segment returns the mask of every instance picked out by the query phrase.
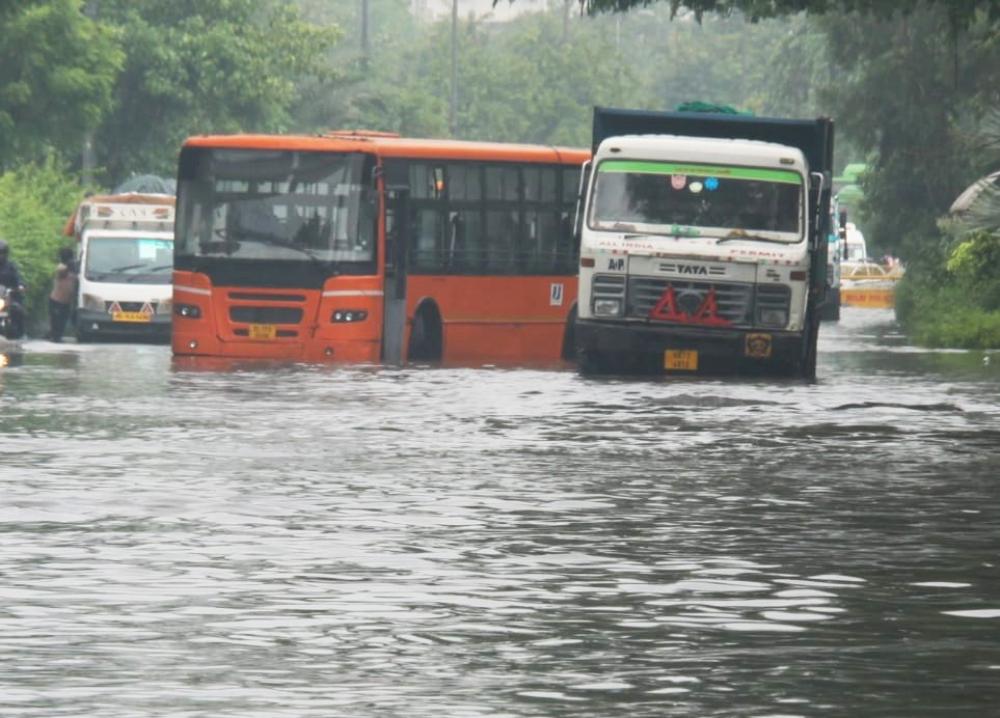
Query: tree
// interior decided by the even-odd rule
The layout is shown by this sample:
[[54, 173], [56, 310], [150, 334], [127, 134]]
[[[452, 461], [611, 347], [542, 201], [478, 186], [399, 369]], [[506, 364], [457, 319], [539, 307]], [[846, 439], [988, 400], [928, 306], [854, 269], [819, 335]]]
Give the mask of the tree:
[[86, 133], [97, 125], [111, 105], [112, 88], [123, 59], [112, 30], [98, 25], [81, 13], [82, 0], [59, 0], [19, 2], [5, 0], [0, 6], [0, 113], [0, 167], [10, 167], [21, 160], [41, 160], [53, 149], [66, 156], [79, 151]]
[[12, 258], [18, 263], [27, 286], [27, 306], [30, 324], [37, 325], [43, 319], [58, 249], [72, 242], [62, 234], [63, 227], [82, 196], [83, 189], [64, 164], [50, 157], [43, 162], [22, 165], [16, 169], [0, 174], [0, 235], [10, 242]]
[[100, 6], [100, 22], [119, 29], [126, 58], [115, 92], [118, 101], [112, 114], [97, 133], [97, 154], [109, 185], [136, 171], [173, 175], [178, 149], [187, 135], [247, 131], [285, 131], [294, 123], [290, 111], [298, 97], [299, 83], [307, 76], [325, 77], [328, 73], [327, 53], [340, 35], [336, 27], [315, 25], [303, 20], [296, 8], [278, 0], [103, 0]]
[[668, 2], [673, 15], [685, 10], [692, 12], [700, 19], [708, 14], [730, 15], [738, 13], [755, 22], [763, 19], [788, 16], [803, 12], [815, 15], [855, 13], [861, 13], [884, 18], [900, 13], [910, 13], [930, 4], [944, 10], [954, 27], [964, 27], [970, 24], [981, 10], [988, 12], [991, 19], [1000, 19], [1000, 0], [581, 0], [581, 4], [589, 13], [610, 12], [623, 12], [636, 7], [644, 7], [657, 2]]

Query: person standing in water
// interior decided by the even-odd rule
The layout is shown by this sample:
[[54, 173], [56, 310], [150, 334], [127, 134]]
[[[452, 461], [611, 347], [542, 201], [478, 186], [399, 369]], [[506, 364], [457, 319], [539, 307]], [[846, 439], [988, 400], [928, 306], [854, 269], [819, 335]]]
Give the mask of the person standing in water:
[[68, 247], [59, 250], [59, 264], [55, 271], [52, 290], [49, 296], [48, 304], [50, 327], [49, 340], [56, 342], [61, 342], [65, 328], [69, 320], [73, 301], [75, 297], [77, 282], [77, 272], [74, 259], [74, 250]]

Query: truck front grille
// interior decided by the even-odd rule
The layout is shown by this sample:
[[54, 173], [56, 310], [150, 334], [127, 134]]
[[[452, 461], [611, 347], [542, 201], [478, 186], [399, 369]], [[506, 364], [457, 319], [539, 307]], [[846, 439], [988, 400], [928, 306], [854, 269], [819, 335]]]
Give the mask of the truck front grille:
[[629, 277], [626, 316], [645, 319], [659, 302], [669, 286], [673, 288], [681, 309], [697, 308], [707, 295], [710, 290], [714, 289], [718, 312], [718, 316], [729, 321], [735, 326], [751, 326], [754, 289], [753, 284], [700, 282], [667, 279], [655, 277]]

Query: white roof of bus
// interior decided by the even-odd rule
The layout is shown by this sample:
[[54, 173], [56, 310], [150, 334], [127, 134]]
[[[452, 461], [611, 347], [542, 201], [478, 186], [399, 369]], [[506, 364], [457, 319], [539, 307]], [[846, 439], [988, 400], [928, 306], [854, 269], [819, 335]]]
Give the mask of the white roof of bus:
[[[803, 170], [805, 166], [804, 156], [798, 148], [756, 140], [708, 138], [670, 135], [625, 135], [605, 139], [598, 148], [597, 158], [645, 159], [662, 161], [719, 164], [730, 164], [793, 170]], [[611, 148], [617, 148], [620, 152], [612, 152]]]

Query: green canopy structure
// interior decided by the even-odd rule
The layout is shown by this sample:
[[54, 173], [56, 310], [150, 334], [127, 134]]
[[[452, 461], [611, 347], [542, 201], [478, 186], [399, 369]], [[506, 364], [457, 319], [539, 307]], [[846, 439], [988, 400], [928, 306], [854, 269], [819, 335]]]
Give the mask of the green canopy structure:
[[845, 167], [842, 176], [833, 177], [834, 191], [842, 207], [856, 208], [865, 195], [859, 183], [860, 176], [867, 170], [867, 165], [863, 163], [850, 163]]

